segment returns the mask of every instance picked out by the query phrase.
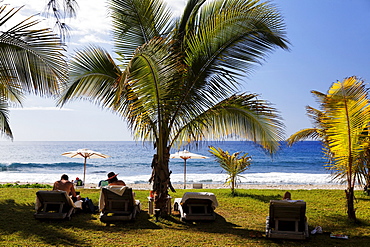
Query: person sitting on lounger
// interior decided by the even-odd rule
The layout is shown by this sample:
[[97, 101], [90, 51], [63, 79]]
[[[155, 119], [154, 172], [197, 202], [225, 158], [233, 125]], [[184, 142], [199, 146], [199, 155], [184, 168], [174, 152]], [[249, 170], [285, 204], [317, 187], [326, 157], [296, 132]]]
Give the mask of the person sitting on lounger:
[[119, 185], [126, 186], [125, 182], [121, 181], [123, 180], [118, 180], [117, 176], [118, 174], [113, 173], [115, 172], [110, 172], [109, 174], [108, 172], [108, 177], [107, 182], [108, 180], [109, 185]]
[[84, 185], [82, 180], [78, 177], [77, 176], [75, 181], [72, 182], [77, 186], [83, 186]]
[[282, 200], [292, 200], [291, 197], [291, 193], [287, 191], [284, 195]]
[[72, 196], [72, 200], [75, 202], [81, 199], [80, 195], [77, 195], [75, 190], [74, 187], [73, 183], [69, 181], [69, 179], [68, 175], [64, 174], [61, 176], [61, 180], [55, 182], [53, 188], [53, 190], [59, 190], [66, 191], [69, 196]]

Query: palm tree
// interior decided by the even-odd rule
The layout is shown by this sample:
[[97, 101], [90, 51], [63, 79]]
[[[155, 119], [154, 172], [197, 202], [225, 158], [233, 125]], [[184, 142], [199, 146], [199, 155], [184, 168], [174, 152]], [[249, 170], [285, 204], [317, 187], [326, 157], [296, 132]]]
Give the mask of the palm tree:
[[[328, 160], [327, 168], [333, 171], [334, 178], [347, 182], [346, 196], [347, 200], [347, 213], [350, 220], [356, 221], [356, 217], [354, 205], [354, 187], [356, 181], [365, 167], [364, 166], [363, 158], [366, 157], [368, 149], [368, 126], [370, 122], [370, 103], [364, 82], [355, 77], [350, 77], [341, 82], [334, 82], [326, 94], [315, 91], [311, 92], [317, 97], [320, 104], [321, 110], [314, 110], [315, 114], [311, 114], [314, 118], [316, 124], [315, 128], [311, 129], [311, 133], [316, 133], [312, 135], [322, 140]], [[309, 129], [305, 129], [294, 134], [288, 139], [288, 144], [292, 144], [295, 142], [312, 136], [302, 133], [310, 133]]]
[[64, 50], [60, 43], [59, 38], [48, 29], [35, 29], [35, 26], [39, 24], [40, 20], [35, 20], [32, 16], [10, 27], [12, 19], [18, 12], [22, 8], [9, 8], [7, 4], [0, 6], [0, 107], [0, 130], [2, 134], [8, 137], [13, 138], [12, 132], [10, 128], [8, 116], [8, 109], [9, 105], [21, 105], [22, 101], [26, 94], [32, 93], [38, 95], [56, 95], [65, 84], [67, 76], [67, 65], [64, 55]]
[[246, 153], [239, 158], [239, 156], [241, 152], [236, 152], [232, 154], [231, 154], [227, 151], [225, 151], [220, 148], [216, 148], [211, 146], [209, 151], [216, 159], [220, 164], [221, 167], [225, 170], [228, 175], [228, 177], [226, 181], [226, 183], [231, 184], [231, 189], [233, 196], [235, 193], [235, 188], [237, 183], [237, 179], [243, 176], [239, 175], [248, 169], [251, 163], [251, 157]]
[[161, 0], [111, 0], [108, 5], [113, 21], [113, 34], [115, 50], [122, 64], [117, 65], [112, 57], [105, 50], [95, 46], [90, 46], [76, 53], [71, 63], [71, 81], [60, 102], [61, 106], [71, 99], [87, 99], [105, 108], [110, 109], [126, 119], [134, 137], [139, 140], [152, 141], [156, 152], [152, 164], [153, 169], [151, 180], [155, 194], [155, 207], [165, 215], [168, 189], [173, 190], [170, 180], [169, 160], [170, 148], [176, 145], [200, 141], [210, 138], [214, 139], [237, 136], [257, 142], [270, 152], [276, 151], [283, 134], [283, 125], [277, 111], [267, 102], [260, 99], [254, 94], [238, 93], [237, 79], [248, 74], [268, 53], [277, 48], [287, 49], [283, 20], [273, 5], [249, 0], [210, 1], [200, 0], [189, 0], [180, 18], [172, 19], [170, 11]]

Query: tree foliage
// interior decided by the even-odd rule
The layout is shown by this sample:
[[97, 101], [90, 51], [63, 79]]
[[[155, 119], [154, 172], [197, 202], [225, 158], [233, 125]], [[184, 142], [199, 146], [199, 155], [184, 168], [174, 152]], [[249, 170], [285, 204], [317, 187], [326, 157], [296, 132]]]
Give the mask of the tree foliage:
[[216, 158], [216, 160], [220, 165], [226, 172], [228, 174], [228, 178], [226, 179], [226, 183], [231, 185], [231, 188], [232, 194], [235, 194], [235, 189], [239, 178], [243, 176], [239, 175], [248, 169], [251, 163], [251, 158], [246, 152], [244, 155], [240, 156], [241, 152], [236, 152], [232, 154], [231, 154], [227, 151], [225, 151], [220, 148], [216, 148], [212, 146], [208, 147], [210, 148], [209, 152]]
[[350, 219], [356, 220], [354, 205], [354, 196], [353, 192], [355, 184], [361, 175], [367, 175], [367, 162], [365, 162], [369, 148], [369, 144], [368, 140], [369, 134], [368, 129], [370, 121], [370, 109], [368, 91], [363, 81], [355, 77], [350, 77], [343, 80], [343, 82], [338, 81], [332, 84], [326, 95], [316, 91], [311, 91], [318, 99], [320, 110], [308, 107], [309, 116], [314, 120], [314, 128], [302, 130], [294, 134], [288, 139], [288, 143], [292, 144], [297, 141], [311, 137], [318, 138], [322, 141], [328, 161], [327, 168], [332, 171], [335, 178], [346, 182], [348, 187], [346, 191], [348, 211], [347, 212]]
[[134, 137], [139, 140], [150, 141], [154, 144], [157, 154], [153, 160], [153, 190], [157, 192], [158, 198], [167, 198], [167, 191], [170, 186], [169, 154], [171, 147], [211, 139], [227, 138], [236, 136], [256, 142], [271, 153], [277, 150], [284, 133], [284, 126], [278, 112], [269, 102], [262, 100], [255, 94], [239, 93], [238, 88], [239, 84], [237, 80], [248, 75], [269, 53], [277, 48], [288, 49], [283, 20], [273, 4], [249, 0], [210, 1], [200, 0], [189, 0], [180, 18], [174, 18], [170, 10], [162, 0], [109, 0], [109, 9], [113, 22], [113, 38], [115, 51], [118, 56], [117, 61], [104, 49], [92, 45], [77, 52], [71, 61], [71, 80], [60, 101], [61, 106], [72, 99], [87, 99], [122, 116], [128, 123]]
[[9, 105], [20, 105], [26, 94], [33, 94], [45, 96], [57, 95], [65, 85], [67, 78], [67, 65], [64, 54], [64, 49], [60, 42], [60, 40], [49, 28], [34, 28], [41, 22], [32, 16], [21, 21], [11, 26], [10, 23], [22, 8], [12, 8], [7, 5], [2, 5], [0, 8], [0, 89], [0, 132], [8, 137], [13, 138], [8, 116], [8, 109]]

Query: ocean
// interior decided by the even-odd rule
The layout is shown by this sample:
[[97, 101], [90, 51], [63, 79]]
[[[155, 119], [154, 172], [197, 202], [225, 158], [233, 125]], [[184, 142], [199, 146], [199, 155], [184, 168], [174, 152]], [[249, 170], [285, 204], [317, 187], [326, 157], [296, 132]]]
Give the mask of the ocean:
[[[101, 180], [106, 179], [107, 173], [112, 172], [119, 173], [118, 177], [128, 183], [147, 183], [151, 173], [151, 163], [152, 157], [155, 152], [151, 143], [146, 143], [130, 141], [116, 142], [62, 142], [56, 141], [44, 142], [20, 142], [0, 141], [0, 182], [52, 183], [60, 178], [63, 173], [67, 174], [71, 180], [77, 177], [83, 178], [83, 159], [65, 157], [60, 154], [78, 149], [87, 148], [111, 156], [105, 159], [87, 159], [86, 183], [97, 183]], [[251, 167], [240, 177], [240, 183], [245, 184], [277, 185], [282, 184], [311, 184], [316, 185], [337, 184], [331, 180], [330, 172], [324, 168], [325, 163], [320, 142], [314, 141], [304, 141], [288, 147], [283, 143], [280, 151], [272, 157], [264, 152], [261, 148], [251, 142], [239, 141], [225, 141], [221, 142], [207, 142], [196, 148], [193, 146], [185, 148], [191, 152], [207, 156], [209, 159], [187, 159], [187, 183], [221, 184], [225, 182], [227, 175], [209, 152], [209, 146], [219, 147], [231, 153], [237, 152], [248, 153], [252, 158]], [[180, 159], [170, 159], [171, 180], [173, 184], [183, 184], [184, 161]], [[172, 148], [171, 153], [178, 151]]]

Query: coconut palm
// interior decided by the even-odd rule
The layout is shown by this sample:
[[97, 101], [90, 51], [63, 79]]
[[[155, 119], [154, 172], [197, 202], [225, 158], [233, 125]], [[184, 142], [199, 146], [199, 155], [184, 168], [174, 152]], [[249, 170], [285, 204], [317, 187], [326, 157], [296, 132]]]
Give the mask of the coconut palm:
[[[327, 168], [333, 171], [334, 178], [347, 182], [346, 196], [347, 200], [347, 212], [349, 219], [356, 221], [354, 202], [354, 187], [356, 181], [362, 173], [366, 175], [367, 172], [364, 160], [367, 154], [369, 148], [368, 141], [368, 126], [370, 122], [370, 103], [367, 91], [365, 87], [364, 82], [355, 77], [350, 77], [341, 82], [334, 82], [326, 94], [315, 91], [311, 91], [318, 99], [321, 110], [317, 110], [310, 116], [315, 116], [316, 127], [312, 129], [312, 133], [315, 133], [314, 137], [318, 137], [322, 140], [328, 160]], [[288, 140], [289, 145], [295, 142], [312, 136], [303, 133], [310, 133], [309, 128], [293, 134]]]
[[169, 188], [173, 190], [170, 180], [169, 160], [170, 148], [177, 145], [205, 140], [237, 136], [257, 142], [270, 152], [276, 151], [283, 134], [283, 125], [277, 111], [267, 102], [258, 98], [256, 94], [238, 93], [238, 79], [249, 74], [258, 63], [270, 52], [277, 48], [287, 49], [283, 20], [273, 5], [251, 0], [208, 1], [202, 0], [189, 0], [180, 18], [173, 19], [170, 11], [161, 0], [110, 0], [109, 7], [113, 22], [114, 45], [120, 65], [102, 48], [91, 46], [77, 52], [71, 62], [71, 81], [60, 102], [62, 105], [72, 99], [87, 99], [105, 108], [111, 109], [127, 120], [128, 125], [136, 139], [153, 142], [156, 153], [152, 163], [153, 170], [151, 180], [155, 194], [155, 207], [161, 210], [162, 214], [166, 214], [166, 202]]
[[0, 116], [0, 125], [1, 133], [8, 137], [13, 138], [8, 119], [8, 109], [9, 105], [20, 105], [26, 94], [47, 95], [54, 95], [58, 93], [63, 85], [65, 86], [67, 71], [67, 65], [63, 55], [64, 50], [60, 43], [59, 39], [48, 28], [40, 29], [35, 27], [41, 21], [37, 20], [32, 16], [14, 25], [10, 24], [21, 8], [10, 8], [7, 4], [0, 6]]
[[235, 193], [235, 188], [237, 184], [238, 178], [242, 177], [243, 176], [239, 175], [248, 169], [251, 163], [251, 157], [246, 153], [240, 157], [238, 156], [242, 153], [240, 152], [236, 152], [232, 154], [231, 154], [227, 151], [225, 151], [220, 148], [216, 148], [212, 146], [211, 146], [209, 151], [216, 159], [219, 163], [221, 167], [225, 170], [228, 175], [228, 178], [226, 179], [226, 183], [231, 185], [231, 189], [233, 196]]

